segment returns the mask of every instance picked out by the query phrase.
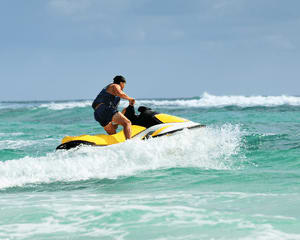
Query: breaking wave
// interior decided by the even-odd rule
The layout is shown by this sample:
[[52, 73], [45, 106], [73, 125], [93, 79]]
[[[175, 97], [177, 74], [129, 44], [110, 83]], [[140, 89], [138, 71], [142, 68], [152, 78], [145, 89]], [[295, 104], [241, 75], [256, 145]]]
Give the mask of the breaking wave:
[[144, 100], [138, 101], [139, 104], [144, 105], [162, 106], [183, 107], [223, 107], [228, 106], [249, 107], [262, 106], [271, 107], [285, 105], [300, 106], [300, 97], [282, 95], [280, 96], [222, 96], [218, 96], [205, 93], [198, 99], [186, 99], [164, 100]]
[[[219, 96], [210, 94], [205, 92], [201, 97], [194, 98], [170, 99], [156, 99], [152, 100], [142, 99], [137, 99], [136, 104], [137, 106], [144, 105], [152, 107], [167, 107], [171, 108], [192, 107], [224, 107], [228, 106], [249, 107], [263, 106], [268, 107], [273, 107], [286, 105], [291, 106], [300, 106], [300, 97], [283, 95], [279, 96], [255, 96], [229, 95]], [[73, 100], [75, 101], [33, 102], [20, 102], [22, 103], [14, 102], [4, 102], [0, 103], [0, 110], [8, 108], [10, 109], [27, 108], [37, 109], [35, 108], [46, 108], [50, 110], [59, 110], [76, 108], [80, 108], [91, 107], [92, 101], [90, 100]], [[119, 107], [126, 107], [128, 103], [122, 100]]]

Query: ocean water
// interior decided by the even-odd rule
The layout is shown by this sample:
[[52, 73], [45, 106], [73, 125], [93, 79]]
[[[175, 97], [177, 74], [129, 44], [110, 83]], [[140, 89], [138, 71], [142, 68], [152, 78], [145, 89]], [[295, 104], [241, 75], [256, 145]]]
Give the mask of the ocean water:
[[[103, 129], [94, 121], [90, 100], [38, 102], [0, 102], [0, 240], [21, 239], [85, 239], [137, 239], [175, 240], [210, 239], [300, 239], [300, 97], [292, 96], [216, 96], [205, 93], [201, 97], [173, 99], [138, 99], [136, 104], [150, 107], [157, 111], [182, 117], [207, 125], [206, 128], [183, 132], [177, 135], [140, 141], [131, 140], [121, 144], [105, 148], [85, 147], [68, 151], [55, 151], [62, 138], [67, 135], [93, 134], [104, 133]], [[121, 108], [126, 106], [127, 102], [121, 102]]]

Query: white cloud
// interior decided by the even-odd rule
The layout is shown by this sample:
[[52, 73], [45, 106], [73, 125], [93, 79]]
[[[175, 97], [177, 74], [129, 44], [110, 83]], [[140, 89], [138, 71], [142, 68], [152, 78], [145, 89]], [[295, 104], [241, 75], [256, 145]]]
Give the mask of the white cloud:
[[49, 0], [48, 5], [51, 10], [58, 14], [66, 16], [82, 18], [89, 18], [93, 19], [105, 16], [113, 16], [119, 15], [125, 13], [129, 10], [135, 5], [133, 0]]
[[232, 8], [232, 6], [233, 6], [240, 3], [242, 1], [232, 0], [218, 0], [220, 1], [213, 2], [212, 8], [217, 9], [221, 9]]
[[93, 4], [94, 0], [50, 0], [49, 3], [49, 7], [55, 11], [60, 14], [69, 16], [73, 15], [80, 14], [80, 15], [87, 11], [92, 7], [92, 2]]
[[176, 29], [172, 31], [171, 32], [171, 36], [172, 34], [173, 38], [177, 39], [181, 39], [185, 37], [185, 32], [182, 30]]
[[265, 37], [264, 36], [264, 41], [268, 44], [270, 44], [275, 47], [287, 49], [295, 49], [295, 45], [286, 37], [282, 35], [270, 35]]
[[[242, 46], [246, 42], [255, 46], [268, 45], [276, 48], [293, 49], [297, 45], [297, 41], [291, 41], [293, 33], [286, 32], [285, 36], [281, 30], [281, 35], [276, 35], [278, 25], [278, 21], [283, 24], [280, 29], [286, 25], [288, 30], [291, 25], [285, 23], [285, 15], [279, 18], [281, 12], [271, 12], [266, 8], [262, 8], [267, 3], [253, 3], [249, 0], [217, 0], [213, 1], [205, 0], [191, 0], [184, 6], [180, 0], [174, 0], [174, 6], [170, 7], [167, 1], [160, 2], [145, 0], [48, 0], [48, 8], [57, 15], [65, 16], [70, 27], [67, 31], [85, 37], [83, 39], [102, 41], [107, 43], [134, 44], [138, 42], [147, 44], [168, 43], [183, 41], [206, 42], [213, 46], [217, 44], [219, 46], [220, 42], [240, 42]], [[83, 23], [79, 29], [78, 22]], [[75, 21], [76, 25], [72, 25]]]

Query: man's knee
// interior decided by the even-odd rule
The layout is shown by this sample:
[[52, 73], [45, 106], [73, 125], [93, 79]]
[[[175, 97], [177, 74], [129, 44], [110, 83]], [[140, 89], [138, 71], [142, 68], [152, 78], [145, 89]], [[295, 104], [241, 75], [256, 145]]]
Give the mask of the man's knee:
[[130, 120], [126, 118], [127, 125], [131, 126], [131, 124], [132, 124]]
[[131, 121], [129, 119], [125, 118], [123, 122], [123, 126], [126, 127], [130, 127], [131, 125]]
[[113, 129], [105, 129], [107, 133], [107, 134], [112, 135], [116, 133], [117, 132]]
[[105, 131], [110, 135], [117, 133], [116, 132], [116, 128], [110, 123], [104, 127]]
[[110, 135], [115, 134], [116, 133], [116, 129], [112, 128], [107, 131], [106, 132]]

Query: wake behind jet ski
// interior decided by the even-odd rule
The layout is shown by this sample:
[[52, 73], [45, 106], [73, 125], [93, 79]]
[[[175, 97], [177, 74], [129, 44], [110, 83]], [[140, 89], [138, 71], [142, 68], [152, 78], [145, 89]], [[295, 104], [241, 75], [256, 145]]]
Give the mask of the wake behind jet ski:
[[[189, 120], [171, 115], [156, 112], [149, 108], [142, 106], [139, 107], [138, 110], [140, 114], [136, 116], [135, 111], [133, 106], [129, 105], [126, 109], [125, 116], [131, 121], [132, 125], [131, 129], [132, 133], [131, 139], [147, 139], [151, 137], [153, 138], [172, 134], [176, 132], [180, 131], [184, 129], [193, 129], [202, 127], [206, 126], [198, 123], [193, 122]], [[62, 143], [55, 149], [69, 149], [77, 147], [81, 145], [102, 146], [107, 146], [123, 142], [126, 140], [123, 129], [121, 131], [115, 134], [111, 135], [104, 134], [92, 135], [68, 136], [62, 139]]]

